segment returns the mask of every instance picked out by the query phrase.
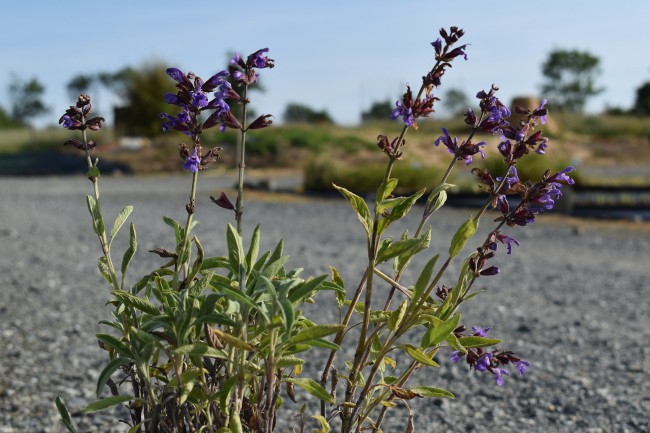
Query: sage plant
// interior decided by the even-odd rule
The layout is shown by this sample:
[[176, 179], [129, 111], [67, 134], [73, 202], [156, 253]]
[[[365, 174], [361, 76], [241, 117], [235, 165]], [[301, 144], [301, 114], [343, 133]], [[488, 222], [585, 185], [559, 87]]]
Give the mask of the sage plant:
[[[339, 272], [332, 267], [331, 275], [302, 279], [299, 270], [286, 270], [282, 240], [274, 250], [259, 254], [261, 227], [256, 226], [245, 249], [243, 227], [247, 131], [271, 126], [270, 114], [248, 122], [249, 86], [258, 80], [258, 70], [275, 66], [266, 47], [246, 57], [236, 53], [227, 68], [206, 80], [173, 67], [166, 71], [176, 83], [177, 92], [164, 95], [165, 101], [178, 108], [176, 114], [161, 113], [163, 131], [180, 130], [192, 141], [178, 145], [183, 168], [192, 176], [185, 224], [163, 217], [173, 231], [174, 248], [159, 247], [151, 251], [162, 259], [161, 266], [127, 285], [126, 272], [137, 248], [135, 227], [131, 223], [129, 246], [123, 254], [119, 276], [112, 260], [111, 243], [134, 209], [125, 206], [107, 235], [100, 205], [98, 160], [89, 155], [95, 145], [85, 134], [99, 129], [104, 119], [91, 116], [90, 98], [84, 95], [59, 120], [66, 129], [81, 131], [81, 138], [65, 142], [85, 151], [94, 194], [87, 197], [93, 228], [100, 242], [99, 270], [111, 288], [112, 321], [102, 321], [112, 332], [97, 334], [100, 346], [108, 352], [108, 362], [98, 377], [97, 401], [86, 407], [86, 413], [124, 403], [129, 413], [129, 432], [210, 432], [214, 433], [273, 432], [281, 415], [283, 396], [296, 402], [295, 384], [321, 400], [321, 414], [309, 415], [303, 405], [293, 431], [304, 432], [309, 422], [319, 424], [321, 433], [330, 431], [332, 422], [339, 433], [380, 432], [386, 413], [401, 406], [406, 410], [405, 432], [414, 432], [414, 416], [408, 401], [421, 397], [454, 398], [453, 392], [429, 384], [413, 386], [409, 383], [416, 369], [438, 367], [441, 358], [453, 363], [463, 362], [476, 372], [492, 374], [500, 387], [511, 366], [522, 376], [532, 364], [501, 345], [501, 339], [491, 337], [491, 326], [462, 323], [459, 307], [477, 295], [476, 279], [498, 275], [497, 252], [502, 244], [510, 255], [520, 244], [507, 230], [533, 223], [536, 214], [551, 210], [564, 185], [573, 183], [569, 167], [556, 173], [546, 172], [538, 182], [522, 182], [517, 175], [516, 164], [531, 153], [543, 155], [549, 143], [539, 127], [547, 121], [546, 100], [534, 109], [515, 108], [521, 119], [517, 124], [508, 123], [511, 111], [496, 97], [497, 87], [477, 93], [479, 110], [467, 109], [464, 119], [470, 130], [462, 141], [444, 129], [432, 146], [444, 146], [452, 157], [438, 184], [425, 189], [405, 197], [393, 195], [399, 181], [391, 173], [405, 152], [406, 134], [435, 111], [436, 93], [445, 73], [459, 57], [467, 60], [466, 45], [458, 45], [465, 32], [453, 26], [432, 43], [435, 62], [415, 94], [409, 86], [390, 117], [404, 124], [398, 137], [378, 136], [377, 145], [386, 158], [386, 171], [370, 206], [354, 192], [335, 186], [350, 203], [366, 236], [367, 264], [360, 272], [359, 281], [349, 293]], [[206, 129], [216, 127], [240, 131], [237, 147], [238, 190], [235, 204], [223, 193], [210, 199], [220, 207], [234, 212], [235, 226], [227, 225], [225, 255], [208, 257], [192, 231], [196, 224], [196, 188], [200, 173], [219, 158], [220, 148], [205, 149], [200, 137]], [[456, 231], [446, 252], [429, 251], [432, 230], [427, 222], [446, 202], [449, 174], [459, 165], [470, 166], [478, 155], [483, 157], [487, 142], [475, 140], [478, 132], [499, 136], [498, 150], [506, 163], [504, 173], [492, 173], [474, 167], [473, 171], [487, 195], [484, 205]], [[302, 306], [323, 290], [334, 292], [339, 312], [339, 324], [318, 324], [302, 313]], [[448, 269], [477, 231], [480, 220], [489, 211], [497, 214], [489, 233], [463, 261], [458, 275], [448, 276]], [[304, 357], [315, 347], [329, 350], [319, 381], [301, 376]], [[422, 216], [412, 235], [406, 229], [398, 240], [387, 237], [386, 230], [404, 218], [422, 198]], [[427, 254], [428, 260], [412, 282], [404, 274], [416, 254]], [[56, 402], [68, 431], [77, 432], [61, 399]], [[344, 360], [341, 348], [352, 347], [354, 356]], [[241, 103], [241, 118], [237, 118], [229, 107]], [[102, 398], [106, 387], [111, 395]]]

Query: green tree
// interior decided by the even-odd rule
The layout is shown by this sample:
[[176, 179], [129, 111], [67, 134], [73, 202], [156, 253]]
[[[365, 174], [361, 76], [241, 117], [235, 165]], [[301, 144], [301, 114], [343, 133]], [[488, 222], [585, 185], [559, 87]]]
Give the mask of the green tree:
[[317, 111], [305, 105], [294, 103], [289, 103], [286, 107], [283, 116], [283, 118], [286, 123], [321, 123], [332, 124], [333, 122], [330, 116], [325, 110], [321, 111]]
[[5, 108], [0, 107], [0, 129], [11, 128], [22, 126], [20, 122], [15, 121], [4, 109]]
[[379, 120], [386, 120], [390, 119], [394, 106], [389, 99], [385, 101], [382, 101], [373, 103], [370, 108], [366, 111], [362, 112], [361, 116], [362, 122], [365, 122]]
[[442, 100], [442, 103], [444, 107], [450, 114], [455, 115], [464, 114], [470, 105], [469, 99], [465, 93], [459, 89], [454, 88], [447, 90]]
[[70, 79], [66, 85], [69, 96], [71, 100], [75, 100], [81, 94], [89, 94], [96, 81], [96, 77], [92, 75], [86, 74], [78, 74]]
[[636, 97], [633, 109], [634, 112], [639, 115], [646, 116], [650, 115], [650, 81], [643, 84], [637, 89], [636, 93]]
[[551, 52], [542, 66], [542, 72], [545, 78], [542, 88], [543, 96], [549, 100], [549, 105], [556, 109], [574, 112], [583, 112], [587, 99], [603, 91], [603, 89], [596, 86], [596, 79], [600, 73], [599, 63], [600, 59], [590, 53], [576, 50], [565, 50], [559, 49]]
[[124, 106], [115, 110], [115, 127], [121, 133], [127, 135], [135, 135], [153, 137], [161, 134], [161, 123], [158, 115], [163, 112], [169, 112], [176, 115], [176, 108], [164, 102], [162, 95], [168, 92], [176, 93], [174, 83], [166, 73], [167, 66], [161, 62], [151, 62], [137, 68], [126, 68], [114, 74], [100, 75], [100, 79], [103, 84], [113, 90], [124, 102]]
[[39, 117], [51, 111], [44, 103], [42, 99], [46, 88], [35, 78], [24, 81], [19, 77], [13, 76], [9, 86], [9, 95], [11, 102], [11, 107], [12, 118], [17, 122], [25, 124], [29, 124], [32, 119]]

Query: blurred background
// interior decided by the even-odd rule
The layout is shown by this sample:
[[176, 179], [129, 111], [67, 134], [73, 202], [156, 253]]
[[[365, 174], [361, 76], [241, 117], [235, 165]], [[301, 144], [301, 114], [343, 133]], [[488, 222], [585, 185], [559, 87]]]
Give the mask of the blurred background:
[[[574, 205], [610, 205], [608, 216], [616, 215], [615, 207], [647, 207], [650, 178], [650, 57], [646, 54], [650, 31], [644, 20], [650, 13], [648, 2], [550, 1], [533, 5], [515, 1], [469, 5], [438, 1], [346, 2], [337, 0], [317, 5], [294, 1], [277, 3], [250, 1], [246, 5], [201, 1], [192, 4], [118, 1], [103, 5], [72, 4], [65, 7], [49, 2], [4, 5], [0, 73], [0, 175], [31, 175], [81, 173], [77, 153], [60, 145], [69, 135], [56, 121], [81, 92], [92, 95], [96, 112], [108, 120], [97, 140], [106, 172], [134, 174], [179, 171], [176, 147], [182, 136], [162, 133], [157, 114], [174, 108], [163, 103], [161, 95], [174, 87], [163, 71], [171, 65], [207, 78], [225, 67], [234, 50], [246, 54], [267, 46], [277, 68], [263, 71], [252, 99], [255, 112], [274, 115], [274, 128], [250, 134], [251, 165], [270, 178], [289, 174], [291, 190], [328, 191], [332, 182], [371, 191], [380, 175], [381, 153], [376, 151], [376, 135], [396, 132], [400, 126], [388, 117], [407, 84], [415, 87], [433, 62], [433, 42], [440, 27], [454, 25], [465, 29], [469, 60], [455, 62], [435, 95], [441, 98], [431, 119], [420, 122], [418, 132], [410, 135], [407, 161], [402, 166], [403, 188], [411, 190], [431, 184], [432, 168], [446, 164], [447, 155], [432, 146], [443, 125], [460, 138], [467, 130], [460, 113], [478, 104], [474, 94], [495, 84], [504, 103], [534, 107], [545, 97], [551, 112], [547, 133], [552, 138], [548, 152], [554, 168], [576, 165], [579, 187], [587, 188]], [[210, 133], [203, 142], [224, 147], [225, 163], [215, 169], [229, 167], [237, 135]], [[522, 170], [525, 176], [538, 176], [549, 162], [531, 157]], [[461, 177], [452, 180], [460, 186], [457, 192], [472, 193], [474, 181]], [[493, 151], [479, 165], [495, 168], [501, 163]], [[638, 210], [632, 218], [647, 218], [647, 213]]]

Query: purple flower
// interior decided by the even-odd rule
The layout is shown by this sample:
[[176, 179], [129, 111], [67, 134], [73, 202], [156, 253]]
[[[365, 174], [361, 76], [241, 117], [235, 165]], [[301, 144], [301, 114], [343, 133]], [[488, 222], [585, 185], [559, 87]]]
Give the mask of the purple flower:
[[[544, 109], [545, 104], [546, 106], [547, 100], [546, 99], [543, 99], [540, 104], [535, 111], [536, 112], [541, 112], [542, 110], [547, 111], [545, 110]], [[540, 115], [539, 118], [542, 124], [546, 124], [547, 118], [547, 114], [542, 114], [544, 115]]]
[[259, 50], [252, 54], [249, 58], [249, 64], [251, 61], [253, 66], [257, 68], [262, 68], [273, 67], [273, 61], [264, 55], [269, 52], [269, 48], [265, 48]]
[[414, 122], [414, 117], [411, 108], [407, 108], [403, 105], [401, 101], [396, 101], [396, 107], [393, 111], [391, 115], [391, 119], [396, 119], [401, 116], [402, 116], [404, 122], [406, 126], [412, 126]]
[[76, 123], [67, 115], [63, 115], [60, 122], [61, 123], [63, 127], [67, 129], [74, 125]]
[[197, 153], [197, 149], [195, 146], [193, 153], [189, 156], [187, 158], [183, 166], [184, 169], [196, 173], [198, 170], [200, 162], [200, 159]]
[[548, 142], [545, 140], [540, 143], [535, 151], [536, 153], [541, 155], [544, 154], [548, 146]]
[[526, 372], [527, 368], [531, 366], [530, 362], [524, 360], [520, 360], [516, 362], [515, 361], [515, 366], [516, 366], [519, 372], [520, 376], [524, 376]]
[[201, 91], [195, 91], [191, 93], [191, 105], [197, 108], [202, 108], [208, 105], [208, 99], [205, 93]]
[[481, 372], [487, 371], [491, 364], [492, 359], [494, 355], [491, 353], [485, 353], [480, 356], [476, 362], [475, 366], [475, 370]]
[[502, 386], [504, 382], [502, 375], [503, 374], [508, 375], [509, 377], [510, 373], [507, 370], [499, 368], [494, 368], [494, 373], [496, 377], [496, 382], [497, 386]]
[[430, 44], [435, 48], [436, 54], [440, 55], [442, 51], [442, 41], [440, 38], [436, 38], [438, 39]]
[[491, 327], [483, 328], [475, 326], [472, 326], [472, 330], [474, 331], [474, 335], [476, 336], [485, 337], [483, 338], [487, 337], [487, 332], [488, 332], [493, 328]]
[[515, 244], [516, 246], [520, 245], [518, 241], [514, 238], [506, 235], [501, 234], [497, 234], [496, 238], [497, 238], [498, 241], [507, 246], [508, 254], [511, 254], [512, 250], [512, 244]]
[[180, 102], [178, 96], [175, 94], [167, 92], [163, 97], [164, 101], [169, 104], [176, 105], [178, 105]]
[[441, 128], [444, 135], [440, 136], [435, 140], [434, 145], [437, 146], [441, 143], [445, 144], [449, 152], [454, 156], [458, 146], [458, 142], [457, 137], [451, 138], [446, 128]]
[[451, 356], [450, 359], [453, 363], [456, 363], [460, 361], [464, 356], [464, 355], [462, 352], [458, 351], [454, 351]]
[[553, 183], [559, 186], [559, 182], [565, 182], [570, 185], [572, 185], [576, 182], [565, 173], [573, 171], [575, 167], [570, 166], [556, 173], [549, 177], [548, 182]]
[[230, 64], [233, 65], [237, 65], [239, 64], [241, 60], [241, 56], [240, 53], [236, 52], [235, 52], [233, 56], [230, 60]]
[[180, 83], [186, 80], [184, 75], [180, 69], [171, 67], [173, 68], [167, 68], [166, 72], [170, 77], [179, 83]]

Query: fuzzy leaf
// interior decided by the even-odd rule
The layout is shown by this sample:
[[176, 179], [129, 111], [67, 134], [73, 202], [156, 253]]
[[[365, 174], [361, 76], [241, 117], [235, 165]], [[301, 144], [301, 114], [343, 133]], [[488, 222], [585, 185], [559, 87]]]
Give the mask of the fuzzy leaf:
[[97, 401], [89, 405], [83, 409], [83, 413], [86, 414], [103, 410], [116, 405], [137, 399], [133, 396], [123, 395], [118, 395], [105, 398]]
[[405, 344], [398, 346], [402, 349], [412, 358], [422, 364], [433, 367], [439, 367], [439, 365], [425, 353], [421, 350], [414, 346], [409, 344]]
[[261, 231], [259, 223], [255, 228], [251, 239], [251, 243], [248, 252], [246, 256], [246, 260], [247, 268], [249, 271], [253, 269], [259, 253], [260, 237]]
[[115, 236], [133, 210], [133, 206], [126, 206], [118, 215], [111, 230], [110, 234], [111, 240]]
[[112, 279], [106, 256], [101, 256], [98, 261], [98, 266], [100, 273], [109, 284], [112, 284]]
[[318, 383], [312, 379], [308, 378], [287, 378], [286, 382], [292, 383], [302, 388], [306, 391], [323, 401], [333, 404], [335, 403], [335, 399], [329, 394], [327, 390]]
[[234, 275], [239, 275], [240, 266], [245, 265], [245, 256], [241, 237], [234, 227], [230, 224], [228, 224], [227, 235], [227, 243], [228, 247], [230, 268]]
[[454, 394], [448, 391], [443, 389], [426, 386], [414, 386], [411, 390], [419, 394], [424, 397], [445, 398], [453, 399], [455, 398]]
[[129, 246], [125, 252], [123, 256], [121, 267], [122, 274], [125, 274], [128, 267], [134, 255], [137, 250], [137, 241], [135, 227], [133, 223], [131, 223], [130, 228], [130, 235]]
[[407, 310], [408, 306], [407, 301], [403, 301], [397, 309], [392, 312], [389, 319], [387, 323], [387, 328], [390, 330], [395, 331], [399, 326]]
[[417, 249], [421, 243], [420, 239], [406, 239], [404, 240], [400, 240], [393, 242], [387, 242], [383, 244], [379, 249], [377, 254], [376, 263], [381, 263], [395, 257], [400, 256], [403, 254], [407, 254], [411, 251]]
[[61, 417], [62, 422], [66, 428], [70, 433], [78, 433], [73, 424], [71, 418], [67, 409], [63, 401], [60, 397], [55, 398], [55, 403]]
[[474, 235], [478, 227], [478, 221], [474, 221], [474, 220], [471, 216], [457, 231], [452, 239], [451, 244], [449, 249], [449, 253], [450, 259], [458, 255], [464, 246], [467, 241]]
[[[419, 242], [417, 246], [400, 255], [395, 257], [394, 266], [395, 273], [401, 272], [404, 267], [409, 263], [413, 256], [429, 247], [431, 239], [431, 227], [429, 226], [426, 233], [418, 238]], [[408, 232], [405, 232], [402, 237], [403, 240], [408, 238]]]
[[121, 301], [127, 305], [132, 307], [140, 311], [153, 315], [157, 315], [161, 312], [149, 301], [121, 290], [118, 291], [113, 291], [112, 294]]
[[446, 201], [447, 197], [446, 190], [455, 186], [447, 183], [443, 183], [432, 190], [428, 197], [427, 202], [425, 207], [429, 216], [442, 207]]
[[98, 398], [111, 375], [119, 368], [132, 362], [130, 358], [119, 357], [112, 360], [106, 365], [102, 371], [99, 376], [97, 385], [96, 390], [96, 394]]
[[318, 325], [303, 329], [291, 338], [286, 343], [290, 345], [304, 342], [326, 336], [337, 332], [343, 328], [341, 325]]
[[458, 339], [453, 332], [447, 338], [445, 341], [453, 348], [456, 350], [465, 354], [467, 353], [467, 350], [463, 347]]
[[430, 259], [424, 267], [417, 281], [413, 291], [412, 302], [415, 303], [424, 293], [429, 283], [434, 268], [439, 257], [439, 255], [436, 255]]
[[466, 336], [458, 338], [461, 345], [467, 348], [475, 348], [492, 346], [497, 344], [501, 342], [501, 339], [488, 338], [477, 336]]
[[206, 343], [202, 342], [196, 342], [196, 343], [185, 345], [174, 350], [174, 354], [175, 353], [179, 355], [194, 356], [199, 356], [213, 358], [223, 359], [227, 359], [227, 353], [223, 350], [214, 348]]
[[422, 338], [421, 347], [424, 348], [432, 347], [438, 345], [448, 337], [458, 325], [460, 318], [460, 314], [453, 316], [447, 320], [438, 324], [433, 324], [427, 331]]
[[372, 224], [372, 219], [367, 205], [363, 199], [359, 196], [340, 186], [333, 184], [334, 188], [338, 190], [350, 203], [353, 209], [357, 215], [360, 221], [364, 227], [368, 235], [370, 235]]

